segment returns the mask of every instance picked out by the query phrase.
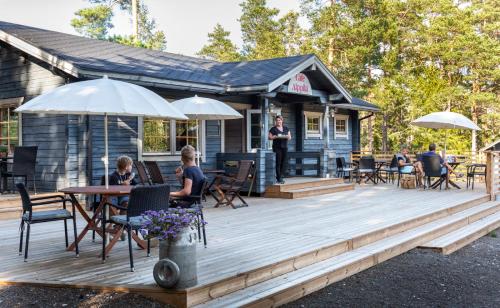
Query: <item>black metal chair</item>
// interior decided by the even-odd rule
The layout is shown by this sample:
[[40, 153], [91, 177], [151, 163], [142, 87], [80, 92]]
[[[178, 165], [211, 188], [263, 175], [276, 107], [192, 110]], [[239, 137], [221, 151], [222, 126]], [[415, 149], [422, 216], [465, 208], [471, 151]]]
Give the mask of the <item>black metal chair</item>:
[[36, 185], [35, 172], [37, 152], [38, 146], [19, 146], [14, 148], [14, 153], [13, 162], [11, 171], [2, 172], [1, 177], [4, 178], [12, 178], [12, 186], [14, 190], [15, 184], [15, 178], [20, 177], [24, 178], [24, 184], [26, 188], [28, 185], [28, 176], [33, 180], [33, 184], [35, 195], [36, 193]]
[[[161, 185], [143, 186], [134, 187], [131, 191], [129, 202], [127, 208], [116, 205], [111, 206], [127, 211], [127, 215], [116, 215], [110, 217], [110, 221], [114, 223], [122, 226], [119, 233], [114, 235], [119, 237], [125, 228], [127, 230], [131, 271], [134, 272], [134, 266], [132, 250], [132, 232], [135, 231], [137, 233], [143, 222], [143, 213], [149, 210], [167, 210], [169, 207], [169, 202], [170, 186], [167, 184], [159, 184]], [[147, 241], [147, 255], [150, 256], [150, 238]], [[105, 254], [105, 250], [103, 247], [102, 256], [104, 261], [106, 257]], [[103, 224], [103, 235], [105, 231], [105, 224]], [[103, 245], [104, 248], [107, 245]]]
[[140, 184], [145, 185], [150, 185], [151, 183], [151, 181], [147, 173], [146, 168], [143, 162], [139, 161], [134, 161], [133, 163], [135, 168], [137, 171], [139, 178], [139, 180]]
[[[441, 174], [442, 167], [440, 162], [440, 158], [437, 154], [436, 156], [422, 156], [421, 158], [426, 181], [427, 185], [424, 185], [424, 190], [426, 187], [431, 189], [433, 185], [435, 189], [439, 183], [440, 191], [442, 187], [442, 182], [446, 179], [446, 175]], [[431, 178], [435, 177], [439, 178], [438, 182], [434, 183], [431, 187]]]
[[[386, 165], [382, 167], [379, 171], [381, 173], [385, 173], [387, 181], [392, 180], [392, 183], [396, 182], [395, 181], [395, 174], [398, 173], [399, 170], [398, 165], [398, 160], [396, 155], [394, 155], [389, 166]], [[398, 178], [398, 187], [399, 185], [399, 176]]]
[[[407, 166], [399, 166], [399, 163], [397, 163], [397, 170], [398, 174], [397, 187], [399, 187], [401, 178], [404, 175], [411, 175], [415, 177], [415, 183], [419, 184], [419, 183], [416, 170], [415, 169], [412, 164], [412, 168], [413, 167], [411, 171], [407, 172], [409, 171], [402, 170]], [[395, 156], [396, 158], [397, 160], [397, 156]], [[411, 165], [406, 165], [409, 166]]]
[[152, 184], [163, 184], [167, 183], [168, 177], [162, 175], [161, 171], [156, 161], [145, 161], [144, 163], [148, 171], [151, 181]]
[[202, 187], [199, 193], [195, 194], [191, 194], [190, 197], [193, 201], [194, 202], [191, 207], [191, 208], [195, 213], [197, 217], [198, 223], [197, 222], [198, 232], [198, 236], [200, 243], [201, 241], [201, 228], [203, 232], [203, 236], [204, 246], [207, 247], [207, 243], [205, 225], [203, 222], [204, 221], [202, 200], [203, 202], [204, 198], [204, 194], [208, 186], [209, 182], [207, 178], [205, 178], [203, 182]]
[[467, 166], [467, 189], [468, 189], [470, 185], [473, 190], [474, 188], [475, 177], [480, 176], [481, 178], [481, 176], [486, 178], [486, 164], [472, 164]]
[[368, 178], [364, 181], [367, 182], [370, 180], [375, 184], [377, 184], [376, 179], [376, 171], [375, 162], [374, 158], [370, 157], [362, 157], [359, 161], [359, 165], [357, 171], [356, 169], [357, 179], [357, 183], [361, 182], [360, 178], [362, 173], [363, 174]]
[[[25, 249], [24, 254], [24, 260], [26, 263], [28, 255], [31, 224], [64, 220], [65, 238], [66, 248], [69, 244], [68, 241], [67, 222], [68, 218], [73, 220], [73, 228], [74, 232], [76, 257], [78, 257], [79, 253], [78, 244], [76, 240], [77, 236], [76, 224], [75, 207], [71, 200], [60, 195], [56, 195], [32, 198], [29, 195], [24, 184], [22, 183], [17, 183], [16, 186], [20, 194], [22, 202], [23, 212], [21, 219], [20, 234], [19, 255], [22, 255], [23, 237], [25, 226], [27, 224]], [[38, 211], [34, 211], [35, 206], [54, 204], [58, 204], [58, 203], [62, 204], [62, 209]], [[66, 208], [66, 200], [72, 204], [72, 212], [69, 212]]]
[[352, 167], [352, 163], [348, 163], [346, 162], [344, 157], [338, 157], [336, 158], [337, 172], [337, 177], [341, 177], [343, 180], [345, 177], [346, 173], [348, 173], [350, 183], [352, 180], [352, 174], [355, 170], [356, 169]]

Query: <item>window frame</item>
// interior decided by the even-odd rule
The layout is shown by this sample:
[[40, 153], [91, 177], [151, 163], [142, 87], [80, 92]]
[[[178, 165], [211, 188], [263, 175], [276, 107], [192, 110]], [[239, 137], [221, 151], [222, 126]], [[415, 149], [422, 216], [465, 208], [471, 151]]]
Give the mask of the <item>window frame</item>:
[[[181, 158], [180, 151], [176, 151], [176, 120], [169, 120], [170, 130], [170, 151], [166, 152], [144, 152], [144, 117], [138, 117], [138, 144], [137, 142], [139, 160], [143, 160], [168, 161], [177, 161]], [[200, 127], [199, 132], [200, 158], [201, 162], [206, 162], [206, 140], [205, 136], [206, 128], [206, 120], [199, 120]]]
[[[246, 112], [247, 112], [246, 125], [246, 149], [247, 153], [255, 153], [259, 148], [251, 148], [251, 115], [253, 114], [257, 114], [261, 115], [261, 126], [262, 124], [262, 113], [261, 109], [247, 109]], [[272, 118], [273, 118], [279, 114], [281, 115], [281, 113], [275, 112], [268, 112], [270, 120]], [[272, 149], [272, 142], [267, 142], [268, 147], [268, 151]], [[267, 135], [268, 131], [267, 133], [266, 131], [266, 137]]]
[[[14, 98], [0, 99], [0, 108], [16, 108], [20, 106], [21, 106], [24, 101], [24, 97], [16, 97]], [[6, 121], [9, 123], [13, 122], [17, 122], [17, 146], [22, 146], [22, 139], [23, 141], [22, 134], [22, 113], [17, 113], [17, 121]], [[8, 131], [9, 135], [7, 138], [8, 142], [7, 143], [9, 154], [13, 154], [10, 150], [10, 127], [8, 123]]]
[[[349, 115], [339, 114], [335, 114], [334, 117], [334, 133], [335, 139], [344, 139], [349, 140]], [[337, 121], [340, 120], [344, 120], [345, 122], [345, 133], [339, 133], [337, 130]]]
[[[323, 132], [322, 134], [323, 128], [323, 113], [319, 112], [304, 111], [304, 125], [305, 139], [323, 139]], [[317, 118], [319, 119], [318, 123], [319, 123], [318, 131], [309, 131], [308, 128], [308, 118]]]

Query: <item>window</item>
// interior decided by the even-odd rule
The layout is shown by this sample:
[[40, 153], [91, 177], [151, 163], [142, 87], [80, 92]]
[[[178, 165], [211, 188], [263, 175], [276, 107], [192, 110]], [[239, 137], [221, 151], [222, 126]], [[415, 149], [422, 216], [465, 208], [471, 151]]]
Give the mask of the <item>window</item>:
[[306, 139], [311, 138], [322, 138], [322, 118], [323, 114], [322, 113], [312, 112], [304, 112], [305, 117]]
[[335, 138], [339, 138], [348, 139], [348, 124], [349, 116], [336, 114], [334, 118], [335, 120]]
[[[261, 109], [253, 109], [251, 110], [247, 110], [247, 152], [256, 152], [256, 150], [261, 148], [261, 131], [262, 127], [261, 120]], [[270, 112], [268, 115], [268, 130], [274, 125], [274, 118], [279, 113]], [[271, 149], [272, 143], [268, 141], [268, 148]], [[267, 131], [266, 133], [266, 140], [267, 138]]]
[[[148, 118], [144, 118], [142, 122], [142, 154], [149, 155], [178, 155], [183, 147], [188, 144], [196, 148], [198, 135], [198, 128], [195, 120], [178, 121]], [[201, 128], [200, 134], [204, 135], [204, 121], [199, 121]], [[200, 139], [199, 144], [200, 152], [205, 152], [201, 149], [204, 149], [203, 139]]]
[[188, 120], [184, 121], [176, 121], [176, 133], [175, 140], [176, 146], [175, 148], [176, 152], [180, 152], [183, 146], [187, 145], [191, 145], [196, 149], [197, 144], [198, 128], [196, 124], [196, 120]]
[[171, 140], [170, 133], [170, 129], [171, 121], [167, 120], [149, 119], [145, 118], [143, 124], [143, 130], [144, 134], [143, 139], [143, 151], [149, 153], [161, 153], [170, 152], [171, 148], [170, 141]]
[[19, 105], [2, 105], [0, 108], [0, 147], [6, 147], [10, 153], [14, 152], [13, 151], [14, 147], [18, 145], [19, 130], [18, 127], [18, 114], [14, 110]]

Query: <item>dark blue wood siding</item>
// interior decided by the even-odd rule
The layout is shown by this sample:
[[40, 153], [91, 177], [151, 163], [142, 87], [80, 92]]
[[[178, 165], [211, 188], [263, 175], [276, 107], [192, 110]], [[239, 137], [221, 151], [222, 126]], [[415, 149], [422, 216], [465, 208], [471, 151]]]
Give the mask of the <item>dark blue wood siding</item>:
[[[126, 155], [135, 160], [137, 159], [137, 147], [138, 121], [137, 117], [122, 117], [110, 116], [108, 119], [108, 140], [109, 162], [109, 173], [113, 172], [116, 168], [116, 161], [119, 156]], [[104, 165], [102, 158], [105, 152], [104, 141], [104, 116], [90, 116], [91, 133], [92, 159], [92, 182], [99, 185], [101, 177], [104, 175]]]

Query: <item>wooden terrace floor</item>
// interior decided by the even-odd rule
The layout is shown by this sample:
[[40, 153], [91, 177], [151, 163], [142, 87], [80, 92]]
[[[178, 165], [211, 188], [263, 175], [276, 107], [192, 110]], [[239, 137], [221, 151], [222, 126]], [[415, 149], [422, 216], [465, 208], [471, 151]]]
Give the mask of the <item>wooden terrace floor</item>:
[[[206, 285], [302, 254], [406, 221], [414, 217], [432, 213], [456, 204], [484, 196], [484, 189], [440, 191], [402, 190], [391, 184], [356, 186], [355, 191], [347, 191], [329, 195], [291, 200], [256, 198], [247, 198], [250, 207], [235, 210], [227, 207], [206, 209], [208, 248], [198, 245], [198, 286]], [[103, 265], [98, 257], [101, 248], [99, 236], [94, 244], [89, 233], [80, 244], [80, 258], [75, 258], [74, 252], [67, 252], [64, 247], [63, 222], [56, 222], [33, 225], [30, 243], [30, 255], [27, 263], [17, 254], [19, 239], [19, 219], [1, 221], [0, 236], [3, 245], [0, 251], [0, 283], [36, 283], [53, 285], [107, 287], [127, 290], [147, 288], [159, 292], [166, 292], [156, 286], [151, 272], [157, 259], [157, 249], [152, 249], [153, 256], [148, 258], [144, 250], [134, 249], [135, 273], [129, 271], [127, 241], [119, 242], [112, 251], [107, 262]], [[83, 222], [80, 218], [78, 230], [83, 229]]]

